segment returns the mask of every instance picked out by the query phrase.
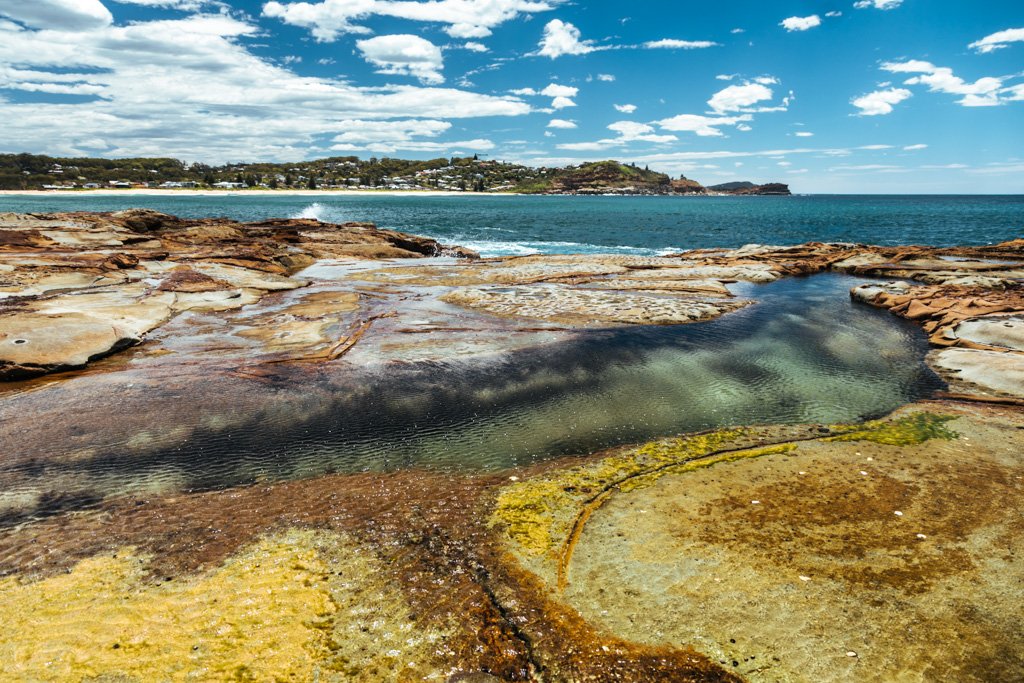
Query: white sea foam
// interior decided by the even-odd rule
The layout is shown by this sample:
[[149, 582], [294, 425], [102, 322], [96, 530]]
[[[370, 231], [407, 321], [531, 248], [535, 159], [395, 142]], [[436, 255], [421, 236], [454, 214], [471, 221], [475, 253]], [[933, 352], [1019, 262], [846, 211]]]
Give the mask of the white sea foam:
[[314, 202], [292, 216], [293, 219], [313, 219], [322, 221], [326, 221], [326, 216], [329, 210], [329, 208], [318, 202]]

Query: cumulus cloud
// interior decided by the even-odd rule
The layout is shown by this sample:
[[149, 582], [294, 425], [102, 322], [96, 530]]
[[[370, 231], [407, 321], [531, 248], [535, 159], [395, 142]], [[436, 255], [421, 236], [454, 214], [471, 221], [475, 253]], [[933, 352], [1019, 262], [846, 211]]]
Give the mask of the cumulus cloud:
[[339, 35], [349, 33], [370, 33], [369, 29], [355, 22], [377, 15], [417, 21], [446, 24], [445, 31], [454, 38], [481, 38], [491, 35], [493, 27], [524, 14], [551, 11], [563, 0], [488, 0], [484, 2], [474, 2], [467, 0], [434, 0], [430, 2], [417, 2], [406, 0], [324, 0], [320, 2], [283, 2], [272, 0], [263, 6], [263, 15], [293, 25], [308, 29], [317, 41], [328, 42], [336, 40]]
[[1007, 48], [1011, 42], [1020, 42], [1024, 41], [1024, 28], [1013, 28], [994, 33], [970, 44], [968, 47], [975, 50], [980, 53], [988, 53], [998, 49]]
[[720, 45], [712, 41], [695, 41], [665, 38], [636, 44], [595, 45], [595, 41], [582, 39], [580, 30], [572, 24], [555, 18], [546, 25], [537, 52], [532, 54], [554, 59], [566, 55], [583, 55], [598, 51], [628, 49], [701, 49]]
[[393, 153], [400, 150], [413, 151], [441, 151], [459, 148], [473, 149], [479, 151], [491, 149], [495, 146], [491, 141], [483, 139], [452, 141], [436, 141], [431, 139], [449, 130], [451, 126], [449, 122], [438, 120], [410, 120], [388, 121], [347, 120], [338, 123], [345, 132], [335, 136], [330, 150], [350, 152], [363, 151], [377, 153]]
[[377, 67], [376, 72], [383, 74], [406, 75], [414, 76], [424, 83], [437, 84], [444, 81], [441, 71], [443, 67], [443, 58], [440, 48], [432, 43], [418, 36], [409, 34], [382, 35], [368, 39], [357, 41], [356, 45], [365, 60]]
[[574, 97], [578, 94], [579, 90], [577, 87], [567, 86], [555, 83], [551, 83], [539, 92], [540, 95], [551, 97]]
[[596, 77], [598, 81], [607, 82], [614, 82], [617, 78], [611, 74], [607, 74], [599, 73]]
[[[746, 132], [752, 130], [753, 114], [783, 111], [787, 110], [792, 96], [784, 97], [780, 104], [767, 106], [759, 104], [771, 101], [774, 97], [774, 92], [768, 85], [778, 83], [778, 79], [771, 76], [762, 76], [751, 80], [745, 80], [741, 83], [729, 86], [713, 94], [707, 102], [711, 111], [707, 114], [682, 114], [655, 122], [663, 129], [675, 132], [690, 132], [702, 137], [719, 137], [724, 135], [722, 128], [733, 127], [738, 131]], [[727, 75], [720, 80], [733, 80], [737, 76]]]
[[882, 64], [881, 69], [893, 73], [910, 73], [919, 74], [904, 81], [904, 85], [927, 85], [930, 91], [962, 96], [956, 103], [969, 107], [986, 106], [995, 106], [1002, 103], [1001, 95], [1005, 93], [1003, 86], [1005, 78], [997, 77], [982, 77], [971, 83], [955, 75], [951, 68], [937, 66], [927, 61], [915, 60], [908, 60], [901, 62], [887, 62]]
[[700, 49], [714, 47], [720, 44], [712, 41], [694, 41], [674, 39], [659, 39], [661, 40], [650, 41], [643, 43], [643, 47], [649, 49]]
[[708, 105], [717, 113], [733, 112], [742, 111], [759, 102], [773, 99], [773, 90], [762, 83], [753, 82], [740, 85], [732, 85], [714, 94], [708, 101]]
[[852, 5], [858, 9], [873, 8], [883, 10], [889, 10], [897, 8], [902, 4], [903, 0], [859, 0]]
[[661, 143], [675, 141], [678, 137], [671, 135], [657, 135], [654, 128], [650, 125], [631, 121], [621, 121], [610, 124], [607, 128], [619, 134], [622, 142], [641, 141]]
[[590, 40], [581, 40], [581, 32], [575, 25], [558, 19], [554, 19], [545, 25], [537, 54], [554, 59], [564, 55], [581, 55], [593, 52], [597, 49]]
[[811, 15], [806, 17], [799, 17], [795, 16], [784, 19], [780, 24], [788, 31], [792, 32], [797, 31], [805, 31], [818, 26], [822, 23], [819, 15]]
[[557, 145], [559, 149], [575, 151], [599, 151], [636, 142], [645, 142], [658, 144], [672, 142], [677, 140], [676, 136], [670, 135], [659, 135], [651, 125], [630, 121], [618, 121], [607, 126], [608, 129], [618, 134], [617, 137], [588, 142], [568, 143]]
[[[218, 162], [241, 158], [284, 160], [313, 156], [325, 152], [322, 141], [354, 129], [350, 121], [399, 121], [523, 115], [532, 109], [519, 98], [490, 96], [453, 88], [390, 85], [377, 88], [361, 88], [342, 80], [299, 76], [289, 70], [251, 53], [239, 39], [259, 35], [260, 27], [229, 15], [201, 14], [174, 20], [137, 22], [124, 26], [100, 24], [88, 29], [26, 29], [0, 21], [0, 64], [12, 65], [0, 71], [3, 87], [75, 95], [74, 100], [19, 102], [0, 100], [0, 117], [4, 122], [2, 144], [5, 149], [75, 156], [98, 153], [110, 156], [169, 156]], [[418, 129], [404, 128], [413, 140], [422, 132], [434, 146], [452, 144], [429, 139], [438, 125], [429, 123]], [[158, 82], [159, 88], [139, 87]]]
[[891, 113], [895, 105], [911, 97], [911, 91], [901, 88], [890, 88], [883, 90], [875, 91], [853, 99], [851, 103], [860, 110], [858, 116], [868, 116], [885, 115]]
[[214, 0], [113, 0], [120, 4], [131, 4], [152, 7], [156, 7], [189, 11], [196, 11], [210, 5], [215, 5], [225, 7], [224, 3]]
[[31, 28], [65, 30], [87, 30], [108, 25], [113, 22], [113, 17], [107, 8], [98, 0], [0, 0], [0, 15], [6, 16]]
[[721, 127], [742, 125], [754, 119], [749, 113], [738, 116], [709, 116], [689, 114], [683, 114], [655, 122], [664, 130], [680, 132], [691, 132], [702, 137], [719, 137], [724, 135], [720, 129]]
[[613, 104], [614, 109], [622, 113], [631, 114], [637, 110], [637, 106], [632, 104]]
[[548, 128], [563, 129], [573, 129], [577, 128], [577, 124], [574, 121], [562, 119], [552, 119], [547, 126]]

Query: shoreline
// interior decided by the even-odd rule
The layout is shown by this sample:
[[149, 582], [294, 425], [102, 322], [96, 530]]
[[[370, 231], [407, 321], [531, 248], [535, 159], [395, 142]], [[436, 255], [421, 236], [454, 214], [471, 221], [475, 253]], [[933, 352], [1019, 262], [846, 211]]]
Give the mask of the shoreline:
[[140, 188], [116, 190], [105, 189], [93, 190], [0, 190], [0, 196], [59, 196], [63, 197], [86, 196], [156, 196], [165, 195], [188, 196], [401, 196], [405, 195], [424, 196], [522, 196], [516, 193], [498, 192], [470, 192], [423, 190], [244, 190], [209, 190]]

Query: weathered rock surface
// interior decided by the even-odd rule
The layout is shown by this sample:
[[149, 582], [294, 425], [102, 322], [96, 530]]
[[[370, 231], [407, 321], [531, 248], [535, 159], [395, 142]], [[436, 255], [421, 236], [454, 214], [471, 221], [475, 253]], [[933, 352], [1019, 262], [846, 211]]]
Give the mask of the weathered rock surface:
[[[965, 249], [819, 244], [694, 251], [672, 257], [556, 256], [479, 260], [417, 259], [438, 252], [437, 243], [361, 225], [329, 226], [311, 221], [187, 221], [150, 212], [0, 217], [0, 371], [10, 380], [73, 367], [145, 340], [75, 379], [8, 385], [5, 409], [24, 418], [6, 427], [22, 443], [3, 458], [3, 508], [41, 510], [39, 518], [0, 517], [0, 610], [9, 617], [0, 634], [0, 669], [14, 678], [31, 680], [227, 678], [345, 681], [415, 680], [768, 681], [1010, 681], [1024, 677], [1021, 553], [1024, 345], [1020, 275], [1024, 242]], [[409, 369], [559, 341], [597, 326], [669, 324], [709, 318], [749, 304], [733, 287], [756, 299], [757, 284], [830, 269], [879, 278], [850, 295], [924, 327], [936, 348], [928, 359], [965, 401], [913, 405], [884, 420], [861, 424], [739, 427], [672, 438], [495, 473], [410, 469], [336, 474], [316, 456], [295, 461], [295, 481], [270, 481], [241, 455], [245, 425], [334, 411], [331, 393], [375, 392], [341, 371], [357, 366], [385, 373], [399, 362]], [[201, 429], [217, 434], [243, 478], [186, 486], [188, 459], [175, 460]], [[521, 375], [523, 400], [532, 401], [546, 379], [510, 366]], [[53, 407], [54, 428], [30, 425], [34, 407]], [[190, 404], [214, 401], [225, 405], [196, 421]], [[143, 484], [125, 493], [117, 468], [128, 468]], [[43, 484], [35, 489], [5, 486], [27, 475]], [[98, 451], [96, 431], [117, 442]], [[31, 450], [56, 433], [52, 449]], [[427, 400], [444, 402], [440, 386]]]
[[[80, 368], [92, 361], [139, 343], [149, 333], [183, 311], [206, 312], [236, 310], [260, 300], [265, 294], [305, 287], [310, 283], [294, 274], [323, 256], [351, 258], [416, 258], [444, 254], [446, 248], [430, 239], [378, 229], [368, 224], [331, 225], [312, 220], [278, 220], [244, 225], [223, 219], [187, 220], [147, 210], [129, 210], [106, 214], [76, 213], [45, 215], [0, 215], [0, 380], [20, 380], [54, 371]], [[330, 302], [316, 315], [331, 316]]]

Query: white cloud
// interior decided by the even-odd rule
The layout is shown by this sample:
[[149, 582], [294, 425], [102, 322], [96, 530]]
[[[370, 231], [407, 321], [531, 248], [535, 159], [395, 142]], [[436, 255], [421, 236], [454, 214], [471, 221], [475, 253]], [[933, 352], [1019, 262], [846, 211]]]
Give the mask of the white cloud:
[[578, 28], [572, 24], [555, 18], [545, 26], [537, 54], [554, 59], [564, 55], [581, 55], [591, 53], [598, 49], [593, 45], [593, 41], [581, 40], [581, 34]]
[[490, 96], [453, 88], [394, 86], [363, 88], [339, 79], [304, 77], [249, 52], [239, 39], [259, 35], [260, 27], [225, 14], [203, 14], [176, 19], [68, 30], [27, 30], [0, 23], [0, 64], [21, 66], [0, 71], [5, 88], [32, 89], [38, 92], [73, 90], [76, 101], [16, 103], [0, 99], [0, 120], [4, 121], [0, 142], [4, 149], [72, 156], [100, 152], [108, 156], [168, 156], [217, 163], [236, 159], [291, 160], [324, 154], [323, 140], [346, 132], [346, 121], [430, 120], [523, 115], [532, 109], [518, 98]]
[[1013, 28], [994, 33], [970, 44], [968, 47], [982, 53], [988, 53], [998, 49], [1006, 48], [1010, 42], [1020, 42], [1024, 41], [1024, 28]]
[[822, 23], [819, 15], [811, 15], [806, 17], [799, 17], [795, 16], [784, 19], [780, 24], [788, 31], [792, 32], [797, 31], [805, 31], [818, 26]]
[[382, 35], [368, 39], [357, 41], [356, 45], [365, 60], [377, 67], [377, 72], [383, 74], [406, 75], [414, 76], [425, 84], [438, 84], [444, 81], [441, 71], [443, 67], [443, 57], [439, 47], [421, 37], [409, 34]]
[[814, 136], [814, 133], [807, 131], [798, 131], [793, 134], [797, 137], [810, 137]]
[[607, 74], [599, 73], [596, 77], [598, 81], [607, 82], [614, 82], [617, 78], [611, 74]]
[[714, 47], [720, 44], [712, 41], [692, 41], [666, 38], [658, 40], [643, 42], [643, 47], [649, 49], [700, 49]]
[[548, 128], [565, 129], [573, 129], [577, 128], [577, 124], [571, 120], [559, 119], [552, 119], [547, 126]]
[[478, 42], [472, 41], [468, 41], [461, 45], [461, 48], [474, 52], [484, 53], [489, 51], [486, 45]]
[[333, 137], [331, 151], [390, 153], [402, 150], [411, 151], [441, 151], [461, 148], [483, 151], [491, 149], [495, 146], [490, 140], [481, 139], [450, 141], [423, 140], [422, 138], [435, 138], [451, 129], [451, 124], [447, 121], [411, 119], [407, 120], [387, 121], [349, 120], [339, 122], [339, 127], [346, 131]]
[[745, 32], [745, 29], [739, 28], [734, 28], [729, 32], [732, 34], [741, 34]]
[[518, 89], [514, 89], [510, 91], [511, 94], [519, 96], [535, 96], [539, 94], [535, 89], [531, 88], [520, 88]]
[[716, 137], [724, 135], [719, 127], [730, 126], [736, 126], [752, 120], [752, 116], [748, 114], [728, 117], [724, 116], [711, 117], [702, 115], [684, 114], [655, 122], [663, 129], [678, 132], [692, 132], [699, 136], [706, 137]]
[[747, 83], [743, 85], [732, 85], [714, 94], [708, 101], [708, 105], [718, 114], [729, 112], [743, 111], [749, 106], [762, 101], [771, 100], [773, 96], [773, 90], [760, 83]]
[[637, 141], [641, 141], [661, 143], [675, 141], [679, 138], [672, 135], [659, 135], [655, 134], [655, 129], [649, 125], [632, 121], [619, 121], [611, 124], [606, 127], [611, 130], [620, 134], [620, 140], [626, 142]]
[[591, 142], [569, 143], [557, 145], [559, 149], [575, 151], [599, 151], [636, 142], [644, 142], [661, 144], [676, 141], [677, 137], [673, 135], [658, 135], [653, 127], [649, 125], [632, 121], [617, 121], [606, 127], [619, 135], [614, 138], [608, 138]]
[[859, 9], [872, 8], [883, 10], [889, 10], [897, 8], [902, 4], [903, 0], [858, 0], [853, 6]]
[[349, 33], [370, 33], [369, 29], [354, 22], [378, 15], [417, 21], [446, 24], [445, 31], [454, 38], [480, 38], [490, 36], [494, 27], [524, 14], [551, 11], [563, 0], [488, 0], [483, 2], [466, 0], [434, 0], [430, 2], [415, 2], [407, 0], [324, 0], [320, 2], [283, 2], [273, 0], [263, 5], [263, 16], [279, 19], [285, 23], [308, 29], [317, 41], [328, 42], [336, 40], [339, 35]]
[[637, 106], [632, 104], [613, 104], [614, 109], [622, 113], [631, 114], [637, 110]]
[[[344, 132], [334, 136], [332, 150], [337, 151], [368, 151], [388, 153], [417, 146], [423, 142], [414, 138], [434, 138], [452, 128], [449, 122], [438, 120], [410, 120], [387, 121], [347, 120], [339, 122], [339, 126]], [[448, 143], [454, 146], [464, 146], [464, 142]]]
[[113, 23], [113, 17], [107, 8], [98, 0], [0, 0], [0, 14], [33, 28], [64, 30], [86, 30], [105, 26]]
[[551, 83], [538, 93], [548, 97], [574, 97], [578, 94], [579, 90], [577, 87], [567, 86], [555, 83]]
[[895, 105], [911, 97], [912, 93], [908, 89], [898, 88], [890, 88], [869, 93], [853, 99], [851, 103], [861, 111], [857, 115], [866, 116], [885, 115], [891, 113]]
[[567, 97], [561, 96], [553, 98], [551, 105], [551, 109], [557, 110], [577, 106], [573, 100]]
[[714, 77], [718, 80], [729, 81], [733, 80], [738, 77], [738, 74], [719, 74]]
[[914, 151], [926, 149], [929, 146], [926, 144], [913, 144], [902, 147], [904, 151]]
[[840, 11], [829, 11], [825, 13], [825, 17], [833, 18], [842, 16], [842, 12]]
[[226, 6], [217, 0], [113, 0], [120, 4], [132, 4], [153, 7], [191, 11], [199, 10], [208, 5], [215, 5]]
[[887, 62], [882, 64], [881, 69], [895, 73], [917, 73], [922, 75], [914, 76], [904, 81], [904, 85], [927, 85], [931, 91], [963, 96], [957, 102], [964, 106], [995, 106], [1001, 103], [1000, 95], [1005, 78], [993, 77], [983, 77], [970, 84], [961, 78], [954, 75], [952, 69], [945, 67], [939, 67], [929, 62], [918, 60], [909, 60], [904, 62]]

